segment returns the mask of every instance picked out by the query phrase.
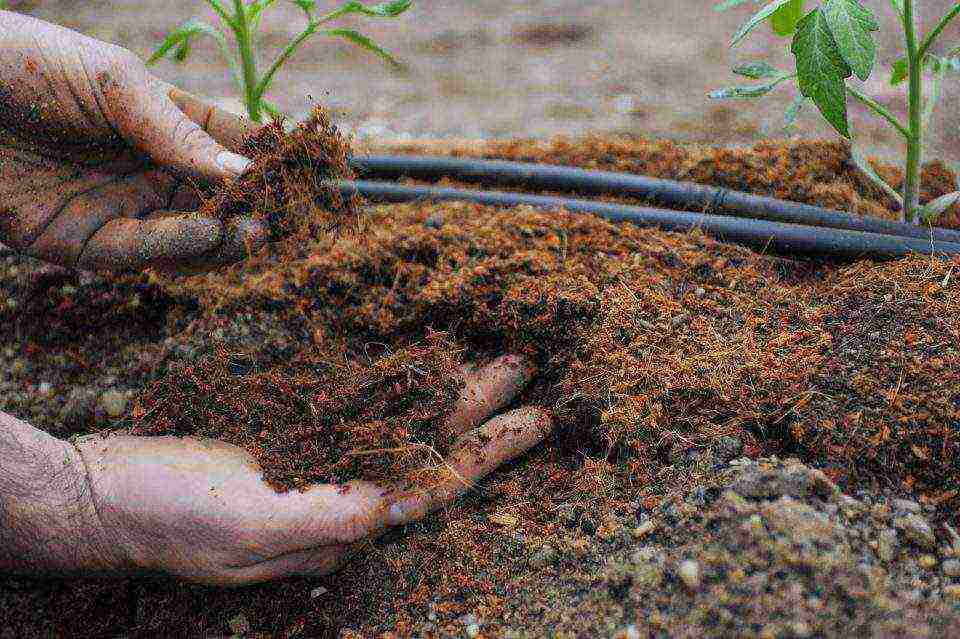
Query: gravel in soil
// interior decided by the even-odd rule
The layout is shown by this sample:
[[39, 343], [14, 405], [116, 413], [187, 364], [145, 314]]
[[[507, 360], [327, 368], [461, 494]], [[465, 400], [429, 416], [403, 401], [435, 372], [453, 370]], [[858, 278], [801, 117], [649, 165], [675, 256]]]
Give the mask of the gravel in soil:
[[[359, 549], [359, 558], [333, 577], [221, 591], [142, 577], [111, 582], [10, 580], [0, 592], [3, 608], [24, 611], [5, 632], [21, 635], [148, 636], [163, 632], [194, 636], [233, 632], [228, 622], [242, 615], [251, 632], [287, 636], [406, 634], [540, 635], [547, 630], [591, 634], [833, 634], [852, 625], [882, 633], [913, 624], [918, 634], [950, 634], [953, 582], [932, 570], [953, 557], [949, 538], [960, 477], [954, 447], [960, 407], [960, 334], [955, 261], [916, 257], [888, 263], [827, 264], [762, 255], [694, 233], [676, 234], [526, 208], [499, 210], [457, 203], [365, 207], [360, 233], [308, 235], [270, 246], [245, 264], [188, 280], [170, 281], [147, 275], [113, 281], [56, 270], [16, 256], [4, 256], [0, 282], [0, 353], [4, 359], [0, 407], [62, 436], [117, 426], [220, 437], [251, 449], [278, 490], [335, 478], [317, 452], [322, 432], [307, 430], [307, 404], [278, 404], [292, 384], [313, 390], [366, 377], [388, 351], [449, 368], [437, 351], [477, 360], [506, 351], [525, 352], [541, 370], [522, 400], [554, 411], [561, 428], [550, 442], [500, 472], [446, 511]], [[853, 180], [835, 145], [801, 143], [692, 156], [652, 174], [688, 180], [690, 163], [716, 182], [767, 194], [773, 175], [807, 175], [809, 189], [795, 187], [796, 199], [821, 203], [821, 186], [852, 195], [845, 209], [889, 211], [871, 186]], [[662, 153], [640, 163], [641, 152], [678, 148], [666, 143], [593, 138], [544, 144], [521, 142], [481, 148], [476, 154], [622, 168], [664, 163]], [[815, 479], [747, 481], [730, 477], [723, 462], [737, 456], [793, 455], [821, 470], [792, 465], [781, 472]], [[841, 514], [840, 488], [867, 501], [913, 500], [902, 515], [858, 519]], [[437, 388], [431, 375], [378, 387], [381, 412], [407, 394]], [[174, 399], [186, 392], [216, 420], [175, 419]], [[99, 399], [67, 423], [59, 416], [75, 391]], [[225, 396], [224, 387], [190, 380], [240, 379], [243, 404]], [[317, 474], [295, 474], [289, 461], [313, 463]], [[746, 486], [773, 485], [768, 496], [756, 497]], [[284, 415], [262, 429], [263, 415]], [[332, 353], [347, 365], [331, 370]], [[286, 456], [268, 452], [286, 444]]]

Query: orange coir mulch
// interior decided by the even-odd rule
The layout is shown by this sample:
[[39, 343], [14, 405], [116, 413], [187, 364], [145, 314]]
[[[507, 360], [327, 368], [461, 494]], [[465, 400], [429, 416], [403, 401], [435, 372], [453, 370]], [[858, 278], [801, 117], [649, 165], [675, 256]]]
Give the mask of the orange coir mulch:
[[[123, 587], [91, 583], [34, 592], [26, 597], [52, 611], [46, 620], [18, 620], [34, 631], [66, 634], [81, 629], [94, 635], [223, 632], [226, 620], [242, 610], [253, 628], [283, 636], [323, 636], [345, 626], [403, 634], [428, 601], [438, 602], [445, 616], [472, 612], [493, 620], [504, 605], [498, 556], [525, 552], [495, 527], [493, 515], [505, 507], [528, 537], [554, 534], [559, 510], [574, 507], [592, 517], [669, 498], [661, 487], [662, 469], [691, 451], [734, 437], [747, 455], [792, 454], [818, 466], [849, 489], [865, 483], [896, 487], [940, 507], [940, 516], [954, 520], [960, 475], [955, 430], [960, 421], [960, 261], [918, 257], [885, 263], [827, 264], [766, 255], [715, 241], [699, 233], [677, 234], [526, 208], [498, 210], [466, 203], [363, 206], [359, 233], [328, 233], [330, 212], [320, 225], [303, 225], [244, 264], [213, 274], [159, 285], [175, 299], [195, 299], [199, 311], [180, 339], [208, 345], [194, 360], [179, 362], [139, 394], [134, 427], [144, 434], [193, 432], [234, 442], [254, 453], [278, 490], [360, 475], [381, 479], [406, 474], [428, 459], [382, 457], [371, 467], [342, 463], [361, 425], [363, 450], [398, 439], [444, 445], [436, 428], [455, 389], [439, 374], [460, 362], [510, 351], [527, 353], [540, 372], [520, 401], [543, 406], [555, 414], [559, 432], [548, 443], [486, 483], [484, 489], [408, 533], [367, 549], [374, 564], [362, 559], [328, 581], [328, 597], [308, 598], [299, 580], [232, 592], [131, 580]], [[470, 147], [474, 155], [578, 164], [705, 181], [821, 204], [836, 196], [845, 209], [891, 215], [880, 195], [851, 172], [840, 146], [828, 143], [768, 143], [752, 150], [694, 150], [664, 142], [593, 137], [576, 141], [500, 143]], [[330, 410], [327, 422], [315, 422], [311, 405]], [[414, 360], [424, 376], [400, 370]], [[406, 151], [438, 150], [426, 144]]]

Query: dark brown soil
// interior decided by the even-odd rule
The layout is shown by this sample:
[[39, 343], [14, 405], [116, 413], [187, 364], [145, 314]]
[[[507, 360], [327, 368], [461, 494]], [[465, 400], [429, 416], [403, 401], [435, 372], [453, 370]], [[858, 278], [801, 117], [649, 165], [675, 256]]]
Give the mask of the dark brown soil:
[[[768, 256], [715, 241], [699, 233], [675, 234], [562, 213], [450, 203], [365, 207], [362, 233], [295, 236], [228, 270], [179, 282], [153, 281], [159, 296], [175, 305], [180, 324], [167, 323], [156, 340], [173, 339], [188, 355], [160, 358], [124, 423], [148, 432], [196, 432], [237, 442], [257, 455], [274, 485], [288, 487], [360, 474], [396, 476], [411, 466], [344, 467], [321, 451], [339, 424], [311, 422], [311, 406], [345, 388], [345, 403], [322, 405], [358, 423], [376, 423], [362, 447], [378, 446], [402, 424], [416, 441], [435, 441], [411, 424], [435, 422], [455, 390], [438, 381], [457, 362], [511, 351], [528, 353], [541, 372], [521, 400], [553, 411], [560, 427], [556, 438], [501, 472], [447, 511], [365, 548], [362, 557], [332, 578], [223, 591], [135, 578], [118, 583], [17, 581], [0, 596], [5, 609], [31, 611], [15, 618], [12, 635], [156, 636], [227, 632], [226, 621], [241, 611], [254, 629], [282, 636], [322, 636], [351, 626], [366, 636], [388, 631], [408, 635], [431, 609], [445, 624], [468, 612], [488, 620], [503, 619], [517, 570], [533, 571], [542, 540], [567, 546], [572, 558], [618, 521], [666, 503], [693, 484], [665, 480], [694, 453], [738, 440], [746, 455], [790, 454], [817, 466], [847, 490], [878, 485], [935, 506], [937, 520], [954, 520], [960, 477], [955, 430], [960, 421], [960, 261], [918, 257], [887, 263], [825, 264]], [[578, 141], [500, 143], [470, 150], [473, 154], [632, 170], [666, 177], [704, 181], [863, 212], [890, 214], [885, 202], [849, 168], [843, 148], [827, 143], [763, 144], [752, 151], [692, 150], [669, 143], [592, 137]], [[31, 321], [0, 309], [4, 342], [18, 343], [9, 328]], [[357, 420], [357, 393], [373, 378], [371, 408]], [[187, 393], [195, 410], [179, 418], [172, 404]], [[572, 562], [558, 578], [575, 583], [584, 567]], [[30, 294], [22, 285], [3, 281], [11, 299]], [[426, 375], [407, 375], [402, 363], [423, 363]], [[90, 421], [75, 430], [97, 430], [107, 424]], [[67, 336], [48, 350], [74, 348]], [[329, 591], [314, 599], [308, 593], [320, 583]], [[89, 305], [82, 288], [73, 305]], [[306, 462], [312, 470], [294, 473], [293, 465]], [[36, 423], [47, 428], [57, 420], [49, 415]]]

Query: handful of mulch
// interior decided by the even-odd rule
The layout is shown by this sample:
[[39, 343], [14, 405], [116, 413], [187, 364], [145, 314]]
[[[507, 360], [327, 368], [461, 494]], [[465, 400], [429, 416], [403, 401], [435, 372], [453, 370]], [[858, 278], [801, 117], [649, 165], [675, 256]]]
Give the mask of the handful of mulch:
[[324, 344], [316, 353], [305, 349], [286, 362], [261, 370], [250, 355], [223, 350], [197, 363], [171, 370], [144, 392], [133, 413], [137, 421], [133, 435], [187, 435], [215, 438], [242, 447], [256, 456], [264, 471], [264, 480], [276, 489], [302, 488], [314, 483], [339, 483], [362, 478], [386, 485], [403, 479], [426, 485], [443, 465], [443, 456], [457, 435], [444, 428], [462, 389], [460, 349], [441, 333], [432, 333], [421, 342], [395, 350], [379, 346], [380, 355], [353, 352], [345, 343]]
[[344, 196], [336, 184], [338, 180], [352, 180], [354, 176], [348, 162], [351, 146], [321, 107], [317, 106], [309, 118], [287, 133], [281, 120], [276, 120], [260, 129], [242, 143], [239, 152], [252, 160], [253, 164], [247, 172], [218, 191], [204, 203], [200, 213], [205, 216], [223, 219], [249, 217], [266, 222], [272, 241], [293, 235], [313, 238], [343, 225], [344, 221], [359, 219], [359, 199], [357, 195]]

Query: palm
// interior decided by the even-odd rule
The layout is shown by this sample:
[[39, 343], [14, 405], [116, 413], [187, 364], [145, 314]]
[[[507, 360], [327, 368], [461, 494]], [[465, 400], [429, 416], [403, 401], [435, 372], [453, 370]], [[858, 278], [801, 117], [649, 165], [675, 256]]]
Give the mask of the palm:
[[374, 536], [389, 526], [413, 521], [446, 504], [493, 469], [539, 442], [550, 427], [549, 417], [537, 409], [518, 409], [484, 422], [512, 401], [532, 374], [524, 359], [506, 355], [480, 370], [464, 368], [465, 390], [446, 427], [463, 435], [453, 445], [444, 465], [453, 472], [430, 490], [412, 490], [402, 486], [384, 488], [360, 481], [342, 485], [319, 485], [302, 492], [277, 493], [263, 482], [261, 468], [247, 452], [224, 442], [173, 437], [93, 436], [77, 443], [88, 470], [91, 489], [103, 529], [124, 533], [114, 543], [129, 564], [142, 569], [165, 571], [190, 580], [221, 585], [233, 585], [273, 579], [292, 574], [326, 574], [338, 566], [353, 543]]

